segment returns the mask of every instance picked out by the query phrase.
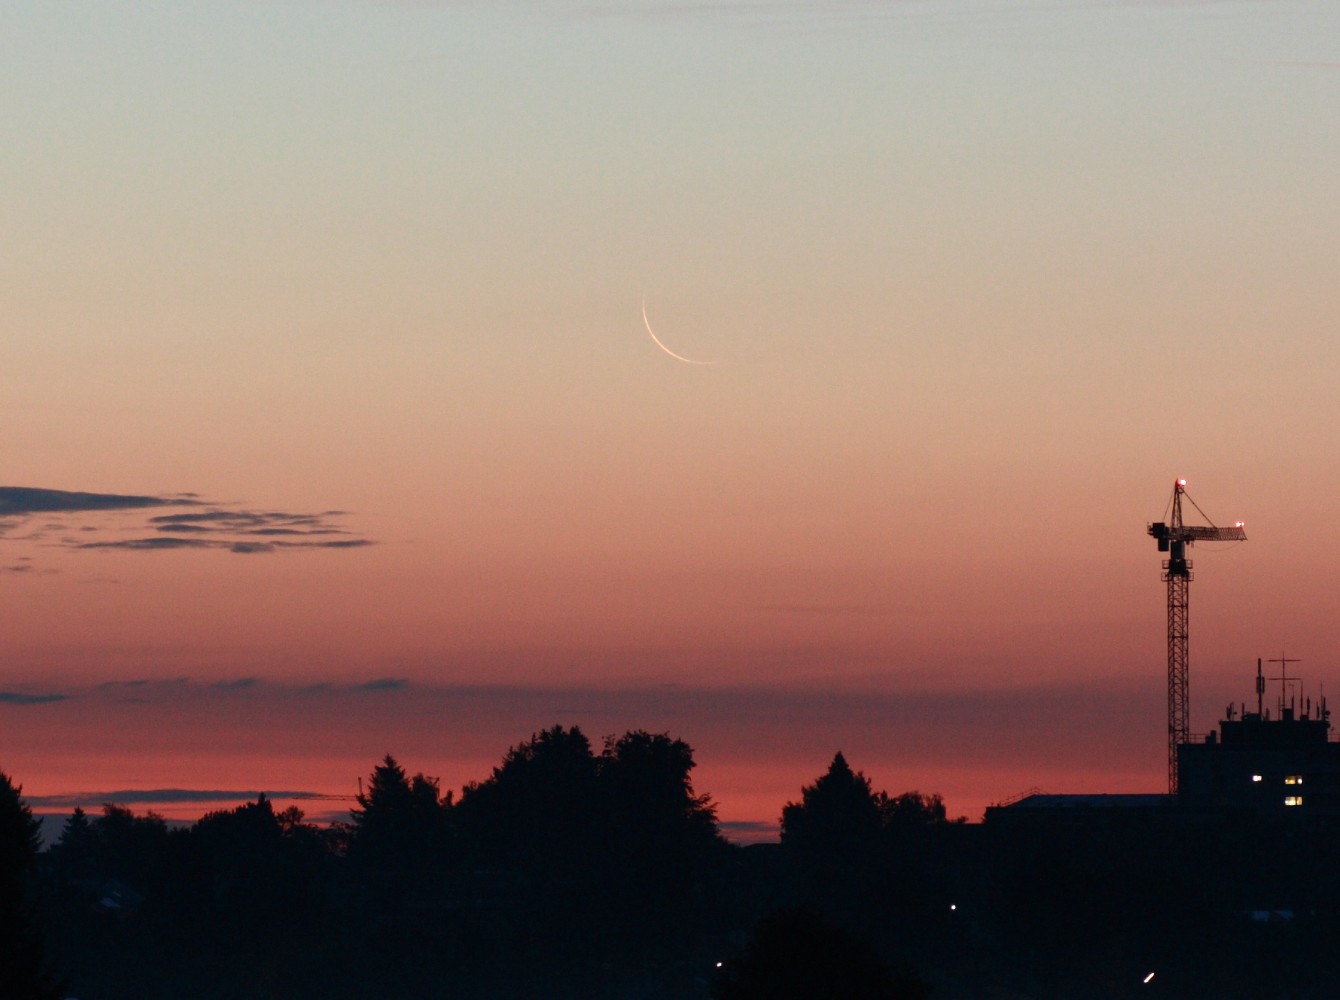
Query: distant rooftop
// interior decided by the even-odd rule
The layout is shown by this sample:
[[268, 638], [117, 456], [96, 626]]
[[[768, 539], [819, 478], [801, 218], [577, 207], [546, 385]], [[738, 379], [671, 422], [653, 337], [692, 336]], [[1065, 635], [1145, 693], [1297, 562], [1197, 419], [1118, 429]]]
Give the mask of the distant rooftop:
[[1156, 793], [1126, 794], [1058, 794], [1036, 793], [1027, 796], [1013, 803], [996, 807], [1014, 810], [1025, 809], [1077, 809], [1104, 808], [1108, 809], [1155, 808], [1169, 804], [1170, 796]]

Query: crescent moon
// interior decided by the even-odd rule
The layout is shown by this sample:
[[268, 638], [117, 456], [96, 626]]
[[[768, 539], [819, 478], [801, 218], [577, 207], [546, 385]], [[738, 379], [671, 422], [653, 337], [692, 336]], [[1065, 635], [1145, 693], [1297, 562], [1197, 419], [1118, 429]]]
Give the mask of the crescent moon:
[[714, 365], [720, 362], [714, 361], [693, 360], [676, 353], [666, 346], [657, 336], [652, 328], [647, 316], [645, 295], [642, 302], [642, 316], [646, 330], [655, 344], [663, 351], [676, 360], [693, 365]]

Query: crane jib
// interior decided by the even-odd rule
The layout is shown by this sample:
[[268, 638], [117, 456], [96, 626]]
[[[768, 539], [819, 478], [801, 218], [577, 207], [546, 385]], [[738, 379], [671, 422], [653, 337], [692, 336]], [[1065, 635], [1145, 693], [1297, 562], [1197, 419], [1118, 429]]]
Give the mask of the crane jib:
[[1238, 541], [1246, 539], [1245, 530], [1241, 527], [1218, 527], [1184, 526], [1182, 530], [1183, 537], [1188, 541], [1204, 540], [1209, 541]]
[[1198, 541], [1246, 541], [1245, 529], [1241, 526], [1225, 527], [1183, 525], [1179, 528], [1171, 527], [1165, 523], [1159, 522], [1148, 525], [1148, 533], [1158, 541], [1160, 551], [1167, 551], [1166, 544], [1173, 541], [1193, 542]]

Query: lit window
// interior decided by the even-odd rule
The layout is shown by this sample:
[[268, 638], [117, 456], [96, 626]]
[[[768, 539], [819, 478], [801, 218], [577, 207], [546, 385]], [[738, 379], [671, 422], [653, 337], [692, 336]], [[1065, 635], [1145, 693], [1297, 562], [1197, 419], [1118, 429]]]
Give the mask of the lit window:
[[1301, 806], [1303, 803], [1303, 796], [1286, 796], [1284, 800], [1284, 806]]
[[1257, 783], [1261, 782], [1263, 780], [1263, 776], [1259, 774], [1253, 774], [1251, 777], [1252, 782]]
[[1301, 785], [1303, 782], [1303, 777], [1300, 775], [1289, 775], [1284, 778], [1284, 783], [1287, 785]]

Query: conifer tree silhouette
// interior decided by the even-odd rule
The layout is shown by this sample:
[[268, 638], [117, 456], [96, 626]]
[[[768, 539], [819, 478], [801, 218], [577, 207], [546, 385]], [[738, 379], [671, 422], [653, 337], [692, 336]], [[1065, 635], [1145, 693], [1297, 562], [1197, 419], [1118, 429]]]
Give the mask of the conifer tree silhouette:
[[827, 772], [812, 784], [803, 788], [801, 803], [787, 803], [783, 810], [781, 826], [781, 842], [787, 850], [804, 859], [835, 861], [863, 859], [873, 851], [878, 841], [880, 822], [879, 800], [872, 791], [870, 781], [860, 772], [853, 772], [842, 753], [837, 752]]
[[21, 796], [21, 787], [16, 787], [6, 773], [0, 771], [0, 994], [8, 1000], [58, 1000], [64, 993], [50, 968], [45, 941], [31, 896], [30, 886], [40, 846], [40, 825]]

